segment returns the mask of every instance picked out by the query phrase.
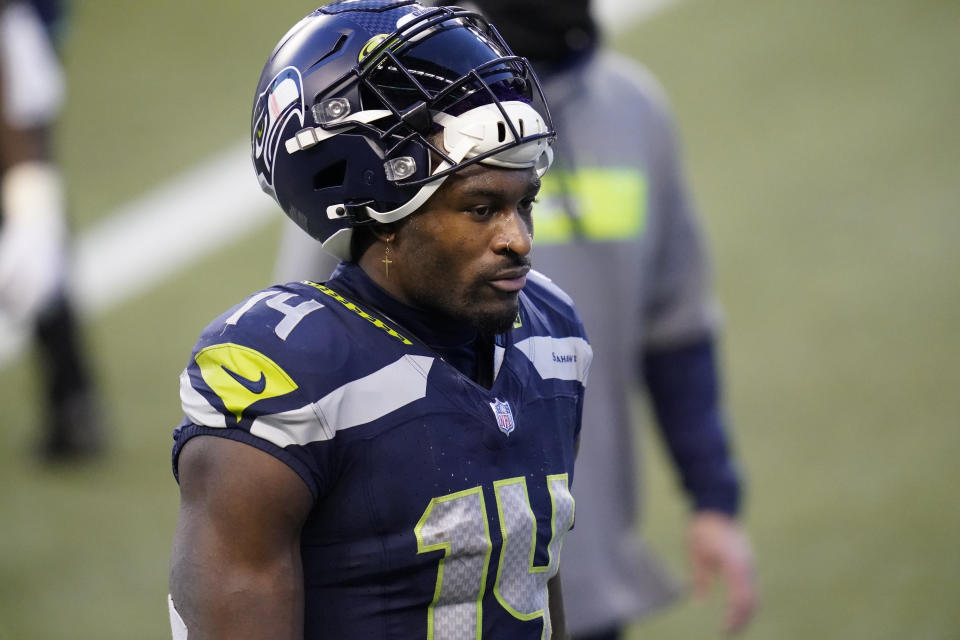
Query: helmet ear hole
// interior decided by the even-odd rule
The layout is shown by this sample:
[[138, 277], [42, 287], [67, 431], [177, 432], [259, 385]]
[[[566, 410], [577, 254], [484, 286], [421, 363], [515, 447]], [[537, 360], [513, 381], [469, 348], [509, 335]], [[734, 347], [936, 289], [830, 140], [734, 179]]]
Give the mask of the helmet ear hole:
[[340, 187], [345, 183], [347, 163], [345, 160], [333, 164], [314, 174], [313, 181], [313, 190], [321, 190], [333, 187]]

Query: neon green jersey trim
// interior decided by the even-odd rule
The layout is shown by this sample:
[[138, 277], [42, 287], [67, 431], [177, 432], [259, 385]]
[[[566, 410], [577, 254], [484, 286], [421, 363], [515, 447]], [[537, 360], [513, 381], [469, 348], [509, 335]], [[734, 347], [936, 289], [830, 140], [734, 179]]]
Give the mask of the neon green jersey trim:
[[406, 345], [412, 345], [412, 342], [380, 319], [373, 316], [362, 309], [355, 304], [338, 293], [322, 284], [304, 280], [302, 283], [313, 287], [340, 303], [345, 307], [368, 321], [375, 326]]

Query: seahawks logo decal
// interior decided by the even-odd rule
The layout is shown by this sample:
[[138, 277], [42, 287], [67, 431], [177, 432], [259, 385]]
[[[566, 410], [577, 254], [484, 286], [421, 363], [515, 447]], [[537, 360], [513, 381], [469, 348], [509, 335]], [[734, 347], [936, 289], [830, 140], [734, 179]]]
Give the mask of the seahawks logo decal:
[[274, 171], [278, 151], [282, 142], [281, 137], [291, 119], [297, 118], [296, 131], [303, 127], [305, 109], [301, 75], [295, 67], [287, 67], [278, 73], [270, 83], [267, 89], [258, 96], [254, 111], [253, 122], [252, 153], [258, 179], [263, 189], [273, 193]]

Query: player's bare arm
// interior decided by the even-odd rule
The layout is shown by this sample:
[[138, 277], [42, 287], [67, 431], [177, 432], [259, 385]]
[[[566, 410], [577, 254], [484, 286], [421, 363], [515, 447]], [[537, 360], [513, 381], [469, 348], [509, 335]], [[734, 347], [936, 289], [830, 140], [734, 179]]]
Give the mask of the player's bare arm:
[[178, 613], [188, 627], [190, 640], [207, 638], [254, 639], [270, 638], [280, 640], [303, 637], [303, 581], [299, 545], [300, 529], [313, 501], [307, 486], [288, 466], [254, 447], [224, 438], [199, 437], [186, 444], [179, 458], [181, 503], [174, 541], [170, 575], [171, 597]]

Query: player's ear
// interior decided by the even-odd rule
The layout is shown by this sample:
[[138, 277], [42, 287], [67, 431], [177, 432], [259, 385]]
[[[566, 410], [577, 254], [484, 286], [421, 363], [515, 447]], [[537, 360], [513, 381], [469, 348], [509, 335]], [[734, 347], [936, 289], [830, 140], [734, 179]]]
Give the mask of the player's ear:
[[377, 243], [389, 243], [393, 241], [396, 235], [396, 229], [399, 223], [379, 224], [356, 227], [351, 237], [351, 254], [354, 260], [358, 262], [367, 250], [373, 245]]
[[389, 224], [384, 224], [373, 226], [370, 230], [375, 239], [380, 242], [389, 243], [393, 241], [397, 234], [397, 223], [391, 223]]
[[404, 228], [413, 216], [408, 216], [397, 221], [381, 224], [376, 224], [369, 227], [371, 236], [374, 242], [382, 242], [388, 244], [392, 242], [396, 242], [401, 234]]

